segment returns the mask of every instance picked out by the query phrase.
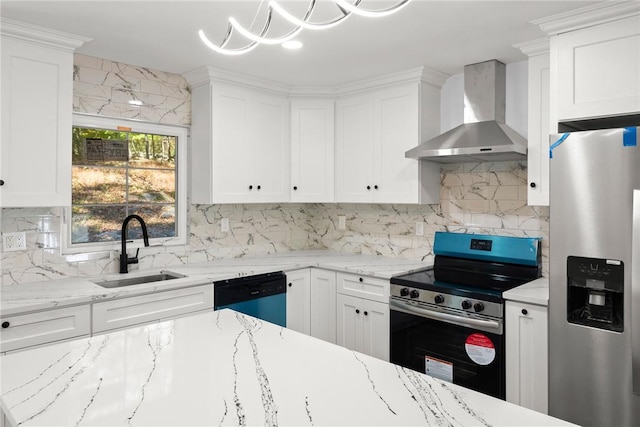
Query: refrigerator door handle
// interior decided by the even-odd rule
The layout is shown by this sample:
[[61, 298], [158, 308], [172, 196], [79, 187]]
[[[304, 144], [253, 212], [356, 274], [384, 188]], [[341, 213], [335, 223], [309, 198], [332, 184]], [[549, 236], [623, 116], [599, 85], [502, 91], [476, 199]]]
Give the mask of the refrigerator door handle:
[[633, 213], [632, 236], [631, 271], [631, 315], [632, 319], [631, 326], [632, 354], [632, 371], [633, 393], [640, 396], [640, 190], [635, 189], [633, 193]]

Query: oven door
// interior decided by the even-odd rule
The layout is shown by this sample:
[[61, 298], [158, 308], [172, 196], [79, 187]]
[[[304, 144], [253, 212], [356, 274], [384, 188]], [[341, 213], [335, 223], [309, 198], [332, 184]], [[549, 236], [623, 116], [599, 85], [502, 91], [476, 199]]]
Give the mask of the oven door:
[[390, 361], [395, 364], [421, 372], [449, 382], [505, 400], [505, 365], [504, 336], [502, 332], [502, 322], [460, 318], [454, 318], [454, 315], [436, 312], [428, 313], [423, 308], [398, 302], [391, 298], [390, 316]]

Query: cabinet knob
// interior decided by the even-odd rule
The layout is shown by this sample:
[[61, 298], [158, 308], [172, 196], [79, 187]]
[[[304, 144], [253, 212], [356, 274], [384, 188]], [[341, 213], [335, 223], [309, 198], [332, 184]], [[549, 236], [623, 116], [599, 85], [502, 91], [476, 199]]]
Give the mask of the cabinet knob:
[[521, 311], [523, 315], [527, 315], [528, 314], [528, 310], [526, 309], [522, 309]]
[[531, 182], [530, 185], [531, 188], [536, 188], [536, 184], [535, 182]]
[[249, 190], [252, 190], [253, 189], [253, 185], [249, 185]]
[[370, 190], [371, 188], [372, 187], [368, 185], [366, 188], [368, 189], [366, 190]]
[[357, 309], [355, 310], [356, 314], [359, 314], [361, 312], [359, 311], [361, 310]]
[[257, 190], [260, 190], [261, 188], [261, 187], [259, 184], [257, 187]]
[[297, 185], [296, 187], [295, 185], [293, 188], [294, 191], [298, 189]]
[[364, 311], [364, 315], [367, 316], [368, 314], [368, 312], [366, 311]]
[[288, 286], [291, 287], [292, 287], [292, 283], [288, 283]]
[[6, 321], [2, 323], [2, 328], [8, 328], [10, 326], [10, 322]]
[[363, 282], [363, 278], [361, 276], [359, 279], [359, 282]]
[[378, 190], [376, 189], [378, 189], [378, 185], [374, 185], [374, 189]]
[[5, 182], [3, 182], [5, 181], [0, 179], [0, 186], [3, 186]]

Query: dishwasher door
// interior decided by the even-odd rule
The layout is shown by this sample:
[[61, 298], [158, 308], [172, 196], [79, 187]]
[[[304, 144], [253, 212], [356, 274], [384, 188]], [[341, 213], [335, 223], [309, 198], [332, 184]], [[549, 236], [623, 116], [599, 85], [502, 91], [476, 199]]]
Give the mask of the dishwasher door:
[[281, 326], [286, 327], [286, 274], [278, 272], [225, 280], [214, 282], [214, 310], [228, 308]]

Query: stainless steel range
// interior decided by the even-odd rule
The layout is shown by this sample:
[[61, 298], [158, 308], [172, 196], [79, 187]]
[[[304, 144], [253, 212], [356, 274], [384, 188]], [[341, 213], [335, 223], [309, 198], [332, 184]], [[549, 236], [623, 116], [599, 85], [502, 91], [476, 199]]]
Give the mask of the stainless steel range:
[[504, 308], [503, 292], [541, 276], [541, 262], [540, 239], [439, 232], [435, 234], [434, 252], [436, 256], [433, 268], [393, 277], [391, 281], [390, 307], [391, 311], [391, 362], [409, 368], [500, 398], [505, 399]]

